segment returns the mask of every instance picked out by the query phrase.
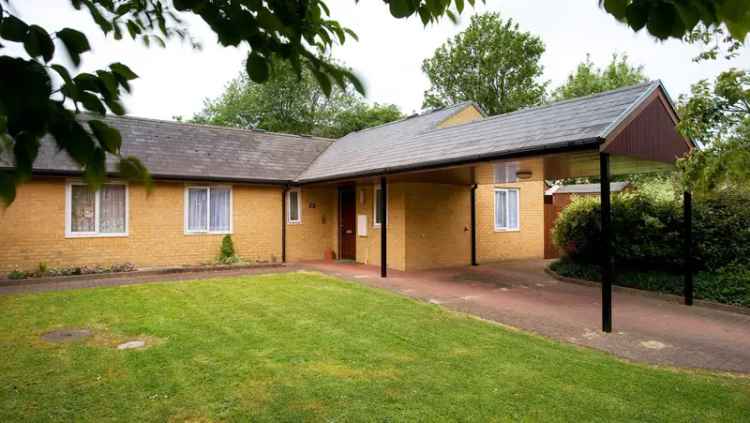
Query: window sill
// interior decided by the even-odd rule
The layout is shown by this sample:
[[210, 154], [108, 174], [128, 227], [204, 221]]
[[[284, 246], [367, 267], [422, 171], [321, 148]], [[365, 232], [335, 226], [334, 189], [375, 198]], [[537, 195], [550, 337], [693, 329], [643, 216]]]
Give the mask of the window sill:
[[287, 221], [287, 225], [299, 225], [303, 223], [300, 221]]
[[127, 233], [66, 233], [64, 237], [69, 239], [82, 238], [110, 238], [127, 237], [130, 235]]
[[231, 235], [234, 233], [231, 231], [204, 231], [200, 232], [196, 231], [192, 231], [190, 232], [186, 231], [185, 230], [184, 235], [194, 236], [199, 235]]
[[499, 228], [495, 228], [494, 231], [494, 232], [498, 233], [513, 232], [520, 232], [520, 228], [514, 229]]

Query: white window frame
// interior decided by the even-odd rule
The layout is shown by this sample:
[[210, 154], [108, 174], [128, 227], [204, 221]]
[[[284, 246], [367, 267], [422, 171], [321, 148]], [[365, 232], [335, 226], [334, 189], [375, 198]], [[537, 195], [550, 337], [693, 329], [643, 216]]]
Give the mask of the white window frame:
[[[520, 182], [517, 174], [520, 169], [520, 163], [514, 161], [512, 162], [500, 162], [495, 164], [494, 181], [495, 184], [508, 184]], [[498, 180], [498, 171], [502, 168], [505, 177], [505, 181]], [[513, 172], [509, 173], [512, 168]]]
[[[373, 220], [372, 218], [374, 228], [381, 228], [381, 223], [376, 222], [377, 212], [377, 200], [381, 187], [376, 185], [373, 190]], [[390, 189], [386, 189], [386, 223], [389, 223], [390, 219], [389, 200]]]
[[[211, 235], [222, 234], [233, 234], [233, 185], [186, 185], [184, 191], [184, 202], [183, 206], [184, 212], [184, 235], [203, 235], [207, 234]], [[213, 188], [225, 188], [229, 190], [229, 231], [210, 231], [211, 211], [210, 202], [211, 190]], [[207, 189], [207, 219], [206, 230], [189, 230], [189, 189]]]
[[100, 189], [95, 192], [95, 230], [87, 232], [76, 232], [72, 231], [72, 186], [87, 186], [86, 182], [77, 179], [66, 181], [65, 198], [65, 238], [72, 238], [103, 237], [127, 237], [129, 234], [129, 184], [119, 181], [108, 181], [102, 185], [116, 185], [125, 187], [125, 231], [116, 233], [103, 233], [99, 232], [100, 228]]
[[[492, 197], [494, 211], [493, 216], [493, 224], [495, 232], [516, 232], [520, 231], [521, 225], [520, 205], [521, 201], [521, 193], [519, 188], [495, 188], [493, 194], [493, 199]], [[497, 192], [506, 192], [506, 201], [508, 197], [507, 192], [516, 190], [517, 194], [516, 210], [517, 218], [517, 227], [501, 227], [497, 226], [497, 199], [496, 201]], [[506, 222], [510, 222], [510, 208], [506, 206]]]
[[[302, 224], [302, 206], [301, 208], [302, 200], [301, 188], [294, 188], [288, 190], [286, 194], [286, 220], [287, 224]], [[291, 217], [291, 200], [290, 202], [292, 192], [297, 193], [297, 219], [292, 221]]]

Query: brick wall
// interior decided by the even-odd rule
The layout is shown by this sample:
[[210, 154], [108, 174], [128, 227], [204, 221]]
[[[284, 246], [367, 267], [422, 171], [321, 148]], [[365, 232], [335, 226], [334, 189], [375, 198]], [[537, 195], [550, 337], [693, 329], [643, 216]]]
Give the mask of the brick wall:
[[[544, 197], [545, 185], [543, 179], [543, 165], [541, 159], [529, 162], [524, 168], [532, 171], [532, 180], [508, 184], [480, 184], [477, 189], [477, 256], [479, 262], [489, 262], [512, 259], [535, 258], [544, 258]], [[494, 228], [494, 188], [519, 188], [520, 213], [519, 218], [520, 230], [514, 231], [496, 232]], [[484, 181], [493, 180], [494, 165], [490, 163], [481, 165], [477, 169], [478, 179]]]
[[[33, 270], [41, 261], [51, 267], [79, 265], [107, 265], [130, 262], [140, 267], [156, 267], [198, 264], [212, 261], [217, 256], [223, 235], [210, 235], [204, 234], [188, 235], [184, 233], [184, 182], [157, 182], [152, 193], [148, 195], [143, 187], [133, 184], [129, 185], [129, 236], [122, 237], [65, 238], [65, 180], [61, 178], [36, 179], [19, 187], [16, 200], [10, 207], [0, 210], [0, 239], [4, 248], [0, 251], [0, 272], [15, 269]], [[281, 261], [281, 189], [276, 187], [233, 185], [233, 240], [238, 254], [247, 261]]]
[[325, 251], [329, 249], [337, 253], [338, 236], [337, 231], [338, 208], [337, 190], [334, 185], [322, 187], [302, 187], [300, 191], [301, 217], [301, 224], [287, 224], [287, 261], [320, 260], [324, 258]]

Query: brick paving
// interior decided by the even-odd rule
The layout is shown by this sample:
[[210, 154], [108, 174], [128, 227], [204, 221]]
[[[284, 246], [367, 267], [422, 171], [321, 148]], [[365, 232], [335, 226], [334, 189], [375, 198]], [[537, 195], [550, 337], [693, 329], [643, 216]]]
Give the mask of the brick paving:
[[354, 282], [389, 290], [454, 310], [471, 314], [558, 340], [606, 351], [625, 359], [654, 364], [686, 368], [696, 368], [750, 374], [750, 315], [746, 315], [700, 307], [689, 307], [675, 303], [625, 292], [614, 292], [614, 331], [610, 334], [601, 333], [601, 301], [599, 288], [561, 282], [544, 273], [545, 261], [531, 260], [459, 268], [412, 272], [389, 271], [389, 278], [379, 278], [379, 267], [349, 263], [313, 262], [269, 268], [209, 271], [141, 276], [125, 275], [115, 278], [66, 281], [0, 287], [0, 295], [158, 282], [166, 282], [306, 270], [315, 270]]

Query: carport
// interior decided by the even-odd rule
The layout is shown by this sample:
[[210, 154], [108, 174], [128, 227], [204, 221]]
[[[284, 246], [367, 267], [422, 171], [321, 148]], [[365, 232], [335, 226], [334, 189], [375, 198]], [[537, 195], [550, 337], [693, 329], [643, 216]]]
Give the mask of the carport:
[[[416, 181], [464, 186], [469, 192], [471, 222], [470, 264], [477, 266], [476, 187], [495, 183], [495, 175], [481, 171], [483, 164], [513, 162], [517, 178], [524, 181], [538, 181], [580, 177], [598, 177], [601, 189], [602, 255], [601, 314], [603, 331], [612, 332], [612, 285], [615, 279], [611, 248], [612, 241], [610, 187], [611, 176], [658, 172], [672, 169], [677, 159], [689, 152], [693, 144], [679, 135], [675, 128], [678, 121], [673, 105], [661, 82], [657, 81], [588, 97], [555, 103], [448, 127], [423, 131], [405, 138], [397, 137], [373, 138], [367, 148], [373, 156], [361, 160], [361, 146], [342, 138], [331, 147], [332, 154], [323, 155], [300, 179], [300, 183], [376, 183], [379, 187], [379, 213], [383, 221], [380, 231], [380, 277], [388, 277], [388, 219], [387, 194], [392, 183]], [[691, 194], [687, 191], [684, 195], [685, 226], [684, 231], [685, 260], [684, 303], [691, 306], [693, 299], [691, 252]], [[341, 162], [348, 158], [354, 163], [348, 168], [331, 172], [332, 163], [326, 163], [327, 158]]]

